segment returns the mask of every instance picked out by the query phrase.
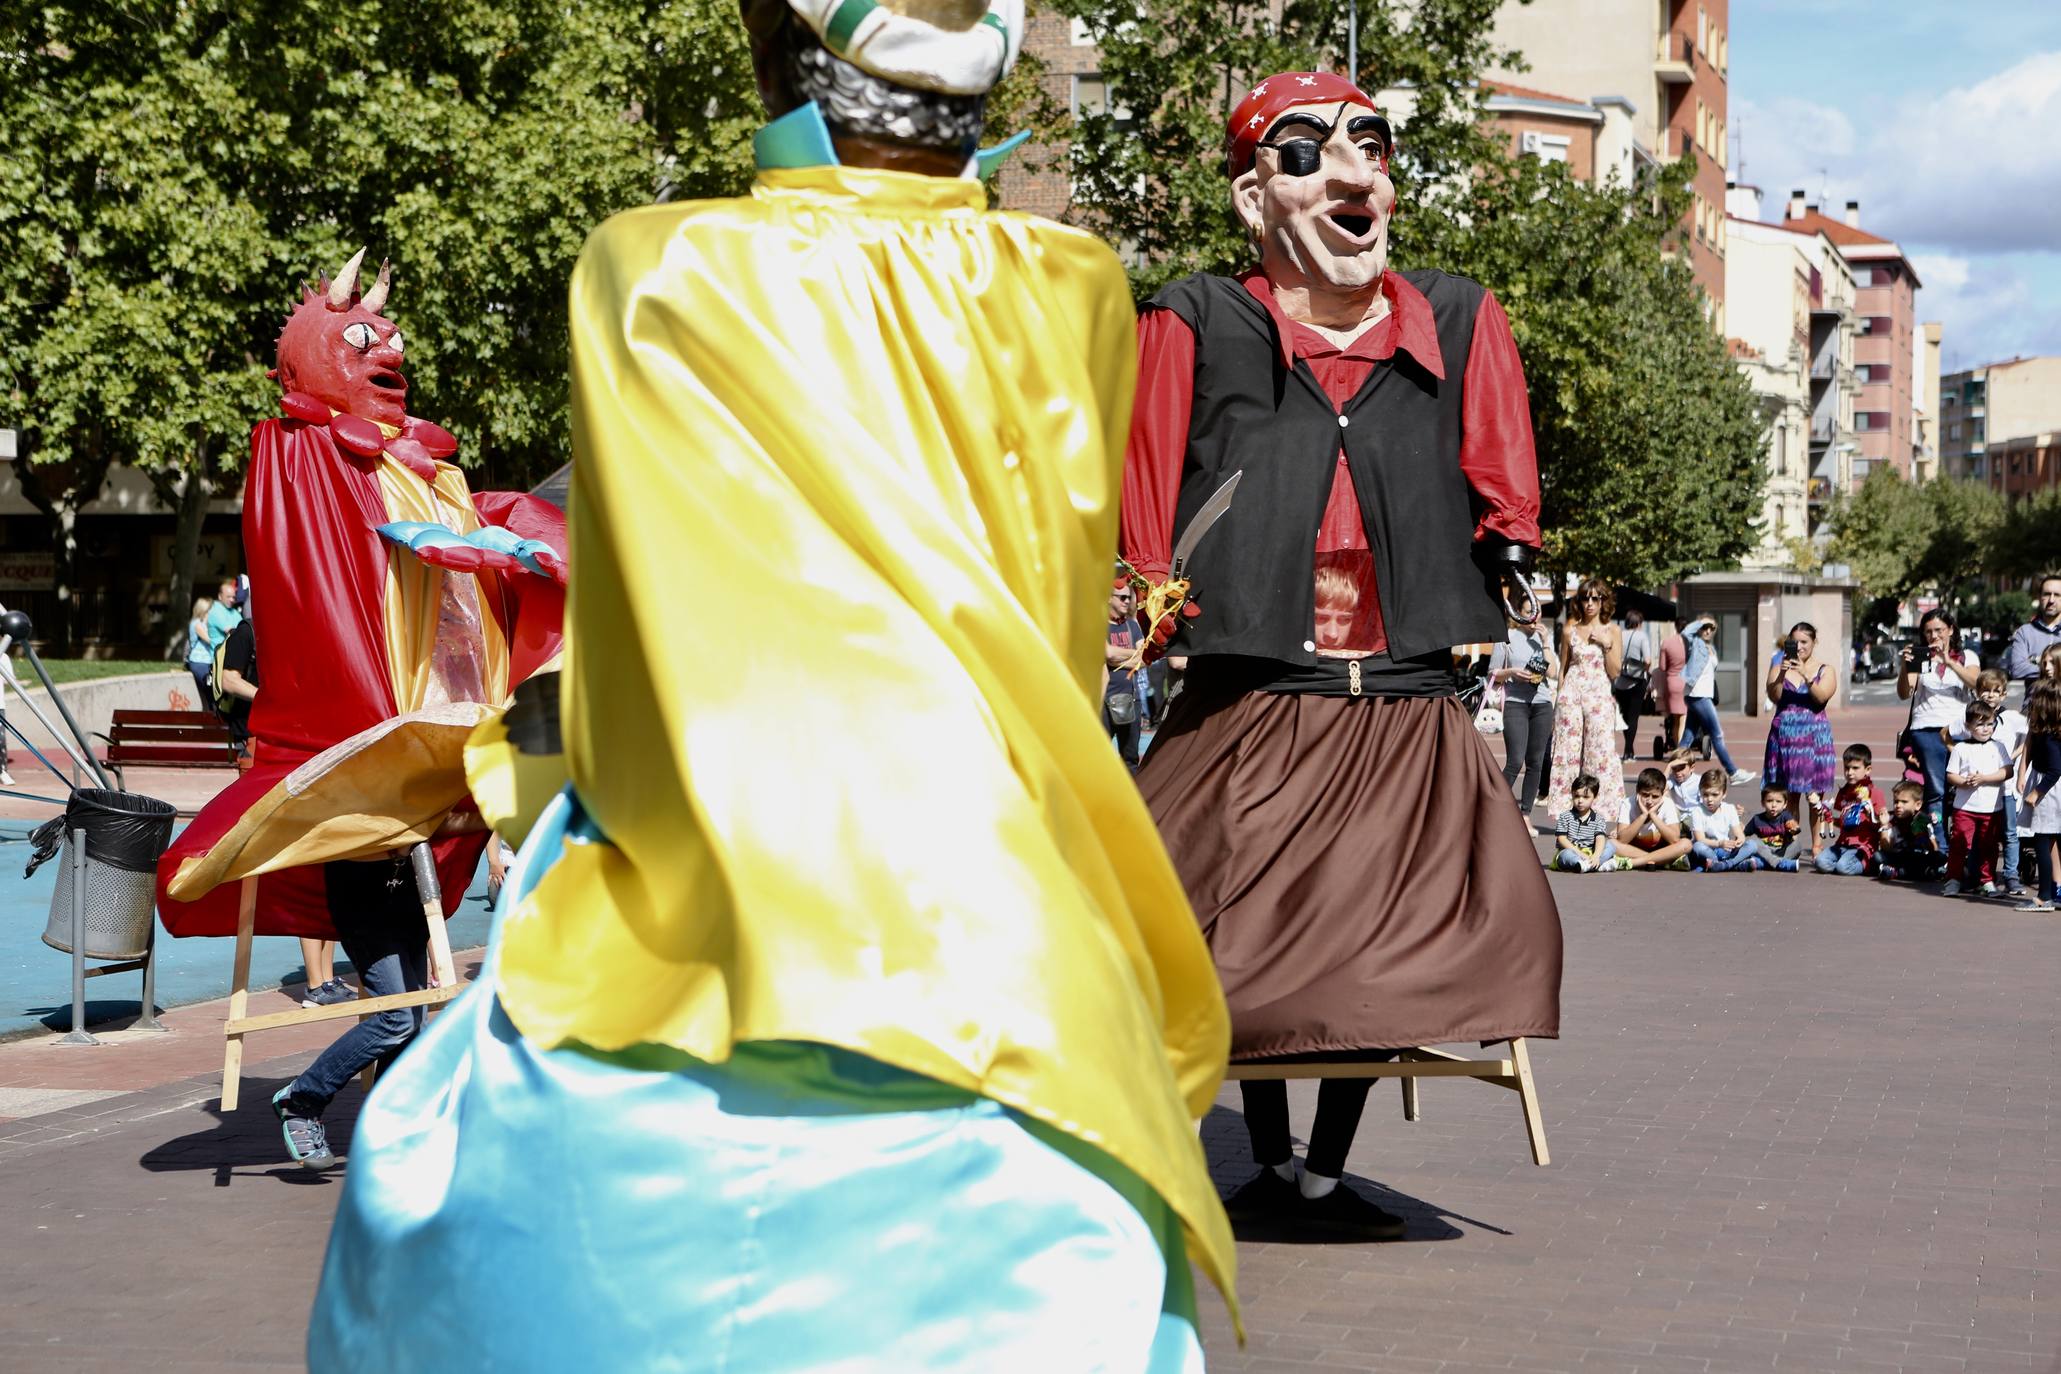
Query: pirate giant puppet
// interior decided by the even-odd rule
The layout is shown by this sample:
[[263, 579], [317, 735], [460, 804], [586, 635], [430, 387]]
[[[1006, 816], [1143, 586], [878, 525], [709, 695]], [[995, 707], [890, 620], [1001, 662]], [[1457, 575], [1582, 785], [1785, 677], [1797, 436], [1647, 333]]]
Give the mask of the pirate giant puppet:
[[[1449, 646], [1498, 638], [1540, 538], [1538, 485], [1524, 377], [1503, 308], [1477, 283], [1439, 271], [1389, 268], [1391, 126], [1365, 94], [1337, 75], [1287, 72], [1258, 83], [1233, 111], [1226, 144], [1232, 202], [1256, 249], [1259, 266], [1239, 277], [1195, 275], [1163, 289], [1140, 318], [1140, 373], [1122, 501], [1122, 553], [1156, 587], [1148, 605], [1188, 604], [1157, 618], [1156, 637], [1188, 656], [1188, 679], [1138, 777], [1209, 940], [1232, 1017], [1232, 1058], [1378, 1058], [1400, 1046], [1557, 1034], [1560, 951], [1558, 915], [1508, 789], [1455, 696]], [[1292, 1156], [1284, 1082], [1245, 1082], [1245, 1115], [1259, 1173], [1231, 1198], [1231, 1215], [1281, 1217], [1344, 1233], [1395, 1237], [1403, 1223], [1338, 1183], [1371, 1079], [1324, 1080], [1301, 1175]]]
[[1019, 0], [747, 0], [743, 10], [770, 122], [755, 139], [759, 171], [749, 197], [645, 208], [612, 218], [589, 238], [570, 289], [575, 451], [561, 773], [540, 808], [495, 774], [517, 764], [491, 729], [476, 739], [474, 791], [523, 840], [484, 971], [367, 1100], [311, 1326], [309, 1360], [318, 1369], [1183, 1370], [1198, 1368], [1190, 1258], [1228, 1292], [1233, 1251], [1195, 1129], [1221, 1079], [1229, 1029], [1204, 942], [1141, 798], [1095, 722], [1135, 355], [1134, 317], [1120, 263], [1081, 231], [988, 208], [974, 171], [984, 95], [1011, 63], [1024, 29]]

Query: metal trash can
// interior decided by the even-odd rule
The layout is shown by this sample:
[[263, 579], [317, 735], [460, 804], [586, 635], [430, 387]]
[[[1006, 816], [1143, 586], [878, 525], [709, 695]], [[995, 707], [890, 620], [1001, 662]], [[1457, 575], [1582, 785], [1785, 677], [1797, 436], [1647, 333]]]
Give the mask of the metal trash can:
[[170, 803], [138, 794], [98, 789], [78, 789], [73, 793], [63, 816], [46, 823], [34, 835], [35, 851], [27, 872], [64, 850], [42, 941], [60, 951], [71, 953], [73, 857], [69, 849], [76, 835], [84, 837], [85, 853], [82, 867], [85, 957], [102, 960], [142, 959], [150, 949], [157, 861], [169, 845], [177, 809]]

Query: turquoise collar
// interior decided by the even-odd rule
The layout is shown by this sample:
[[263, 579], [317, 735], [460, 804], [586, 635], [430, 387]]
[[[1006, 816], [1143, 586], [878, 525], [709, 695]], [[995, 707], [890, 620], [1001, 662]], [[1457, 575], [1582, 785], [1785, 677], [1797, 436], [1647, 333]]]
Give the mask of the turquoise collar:
[[[768, 123], [753, 135], [752, 144], [757, 169], [794, 169], [837, 165], [838, 157], [819, 107], [812, 101]], [[1009, 155], [1030, 138], [1027, 129], [975, 155], [977, 173], [984, 178], [992, 174]]]

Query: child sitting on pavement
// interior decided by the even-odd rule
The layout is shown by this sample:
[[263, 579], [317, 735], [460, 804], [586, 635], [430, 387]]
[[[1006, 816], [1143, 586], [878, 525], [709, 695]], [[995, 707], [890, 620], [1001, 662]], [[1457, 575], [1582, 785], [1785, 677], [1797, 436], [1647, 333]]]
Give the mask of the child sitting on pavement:
[[1777, 860], [1760, 841], [1745, 837], [1738, 808], [1727, 801], [1730, 780], [1723, 768], [1712, 768], [1702, 774], [1698, 808], [1687, 815], [1693, 839], [1690, 860], [1691, 871], [1708, 872], [1746, 871], [1777, 866]]
[[1839, 825], [1836, 840], [1821, 849], [1815, 862], [1820, 873], [1856, 876], [1865, 873], [1873, 862], [1881, 839], [1880, 829], [1888, 811], [1882, 792], [1871, 776], [1872, 752], [1865, 744], [1853, 744], [1843, 750], [1842, 761], [1845, 784], [1835, 796], [1831, 810]]
[[1668, 795], [1667, 776], [1658, 768], [1646, 768], [1637, 775], [1633, 794], [1622, 803], [1615, 838], [1618, 848], [1618, 865], [1622, 868], [1687, 868], [1691, 842], [1683, 833], [1681, 813]]
[[1594, 774], [1584, 773], [1576, 777], [1570, 788], [1570, 810], [1560, 813], [1556, 829], [1556, 849], [1552, 866], [1559, 871], [1588, 872], [1614, 869], [1616, 855], [1607, 820], [1593, 808], [1601, 787]]
[[1878, 875], [1887, 880], [1931, 881], [1939, 877], [1945, 867], [1946, 855], [1935, 817], [1923, 807], [1923, 785], [1909, 779], [1897, 782], [1892, 790], [1892, 813], [1883, 830], [1885, 845], [1879, 860]]
[[1956, 789], [1948, 861], [1948, 880], [1942, 890], [1943, 895], [1958, 895], [1966, 885], [1976, 888], [1983, 897], [1999, 893], [1994, 871], [2000, 842], [2004, 783], [2014, 768], [2009, 752], [1994, 737], [1997, 713], [1991, 705], [1979, 701], [1968, 705], [1964, 722], [1970, 738], [1954, 745], [1948, 759], [1945, 781]]
[[[2027, 716], [2004, 705], [2010, 679], [1998, 669], [1981, 671], [1976, 682], [1976, 699], [1997, 712], [1993, 739], [2005, 752], [2011, 771], [2002, 784], [2002, 799], [1998, 818], [1999, 848], [1998, 880], [2005, 896], [2016, 898], [2025, 895], [2020, 876], [2019, 792], [2017, 774], [2027, 733]], [[1950, 745], [1972, 738], [1965, 720], [1963, 726], [1947, 734]]]
[[1802, 848], [1801, 823], [1788, 808], [1786, 791], [1780, 786], [1764, 786], [1761, 791], [1762, 810], [1745, 821], [1745, 833], [1750, 838], [1759, 840], [1776, 859], [1775, 866], [1778, 871], [1792, 872], [1797, 870], [1797, 859]]

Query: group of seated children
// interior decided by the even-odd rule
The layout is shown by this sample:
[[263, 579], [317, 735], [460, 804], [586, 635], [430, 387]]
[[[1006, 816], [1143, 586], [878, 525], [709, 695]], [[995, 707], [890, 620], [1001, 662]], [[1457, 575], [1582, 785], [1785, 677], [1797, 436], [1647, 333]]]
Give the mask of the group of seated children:
[[2061, 803], [2040, 804], [2061, 774], [2061, 648], [2055, 649], [2031, 695], [2030, 718], [2002, 705], [2008, 682], [1999, 671], [1981, 673], [1962, 728], [1953, 733], [1944, 779], [1952, 790], [1951, 823], [1943, 826], [1916, 780], [1897, 781], [1887, 798], [1872, 777], [1872, 751], [1862, 743], [1842, 751], [1843, 785], [1826, 808], [1816, 849], [1778, 788], [1763, 787], [1760, 811], [1745, 819], [1727, 800], [1729, 778], [1715, 767], [1696, 775], [1688, 749], [1669, 754], [1666, 771], [1643, 769], [1613, 824], [1595, 811], [1598, 781], [1586, 773], [1572, 787], [1572, 808], [1559, 817], [1553, 868], [1581, 872], [1661, 867], [1711, 872], [1797, 869], [1806, 863], [1822, 873], [1920, 881], [1947, 879], [1942, 892], [2019, 895], [2017, 852], [2021, 815], [2031, 828], [2041, 863], [2040, 891], [2022, 910], [2055, 910], [2054, 869], [2061, 866]]
[[[1794, 872], [1800, 866], [1791, 852], [1801, 831], [1780, 789], [1763, 789], [1763, 810], [1745, 820], [1727, 798], [1730, 782], [1723, 769], [1709, 768], [1697, 780], [1693, 804], [1681, 805], [1682, 788], [1670, 788], [1668, 775], [1653, 767], [1641, 770], [1613, 825], [1593, 809], [1599, 786], [1593, 774], [1579, 776], [1571, 787], [1571, 808], [1558, 819], [1553, 867], [1567, 872], [1620, 871], [1638, 868], [1670, 868], [1709, 872], [1772, 870]], [[1685, 763], [1671, 757], [1671, 769]]]

